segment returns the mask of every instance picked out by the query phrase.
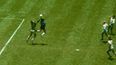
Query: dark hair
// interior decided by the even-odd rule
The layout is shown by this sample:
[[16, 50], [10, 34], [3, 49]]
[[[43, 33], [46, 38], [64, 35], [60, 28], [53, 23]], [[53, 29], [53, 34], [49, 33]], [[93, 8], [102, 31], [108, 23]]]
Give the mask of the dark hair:
[[113, 15], [113, 18], [115, 18], [115, 15]]
[[107, 23], [105, 22], [104, 20], [103, 24]]
[[112, 40], [111, 35], [110, 37], [109, 35], [108, 40]]

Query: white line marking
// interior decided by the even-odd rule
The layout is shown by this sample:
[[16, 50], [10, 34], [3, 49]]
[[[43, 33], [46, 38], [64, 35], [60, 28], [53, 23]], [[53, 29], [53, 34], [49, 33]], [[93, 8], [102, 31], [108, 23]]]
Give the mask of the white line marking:
[[22, 21], [14, 32], [9, 39], [5, 44], [1, 50], [0, 52], [0, 56], [2, 54], [6, 47], [10, 42], [19, 29], [22, 25], [25, 19], [22, 20]]

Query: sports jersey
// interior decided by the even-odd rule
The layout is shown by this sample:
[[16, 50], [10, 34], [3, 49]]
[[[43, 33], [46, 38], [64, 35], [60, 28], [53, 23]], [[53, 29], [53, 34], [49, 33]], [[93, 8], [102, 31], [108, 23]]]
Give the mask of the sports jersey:
[[34, 30], [35, 30], [36, 24], [35, 22], [31, 21], [31, 29]]
[[111, 46], [108, 48], [113, 49], [114, 49], [114, 47], [112, 43], [114, 42], [112, 40], [108, 40], [108, 44]]
[[44, 19], [42, 17], [40, 23], [42, 26], [46, 24]]
[[110, 19], [110, 25], [114, 24], [115, 22], [115, 18], [114, 20], [112, 16]]
[[104, 24], [103, 25], [103, 29], [106, 30], [107, 30], [108, 24], [106, 23]]

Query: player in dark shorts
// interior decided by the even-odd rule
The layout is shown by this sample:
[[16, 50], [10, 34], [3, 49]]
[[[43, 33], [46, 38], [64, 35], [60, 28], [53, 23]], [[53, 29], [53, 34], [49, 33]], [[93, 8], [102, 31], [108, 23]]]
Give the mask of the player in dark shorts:
[[108, 28], [108, 25], [105, 20], [102, 25], [103, 27], [102, 26], [103, 29], [101, 35], [101, 39], [102, 41], [104, 37], [104, 33], [107, 37], [108, 36], [107, 32]]
[[113, 30], [115, 22], [115, 15], [112, 16], [108, 19], [110, 19], [109, 23], [108, 32], [112, 35], [113, 34]]
[[113, 40], [112, 40], [111, 36], [108, 36], [108, 41], [109, 49], [108, 47], [107, 54], [109, 55], [109, 59], [112, 59], [112, 57], [110, 53], [111, 51], [116, 57], [116, 52], [114, 50]]
[[41, 32], [43, 29], [43, 33], [40, 35], [44, 36], [42, 35], [46, 34], [46, 28], [45, 30], [46, 25], [45, 20], [42, 16], [44, 15], [40, 14], [40, 18], [37, 22], [38, 24], [40, 22], [41, 27], [40, 25], [40, 30], [36, 30], [39, 32]]
[[26, 41], [28, 42], [29, 39], [31, 39], [33, 45], [36, 35], [36, 31], [38, 31], [34, 28], [36, 28], [36, 22], [32, 20], [30, 23], [31, 23], [31, 26], [30, 35], [28, 36]]

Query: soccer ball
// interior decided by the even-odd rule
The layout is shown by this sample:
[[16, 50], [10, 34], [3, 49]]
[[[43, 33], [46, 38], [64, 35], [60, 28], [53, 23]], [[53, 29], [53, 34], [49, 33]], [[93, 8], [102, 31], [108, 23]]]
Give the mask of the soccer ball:
[[76, 49], [76, 51], [80, 51], [80, 49]]

